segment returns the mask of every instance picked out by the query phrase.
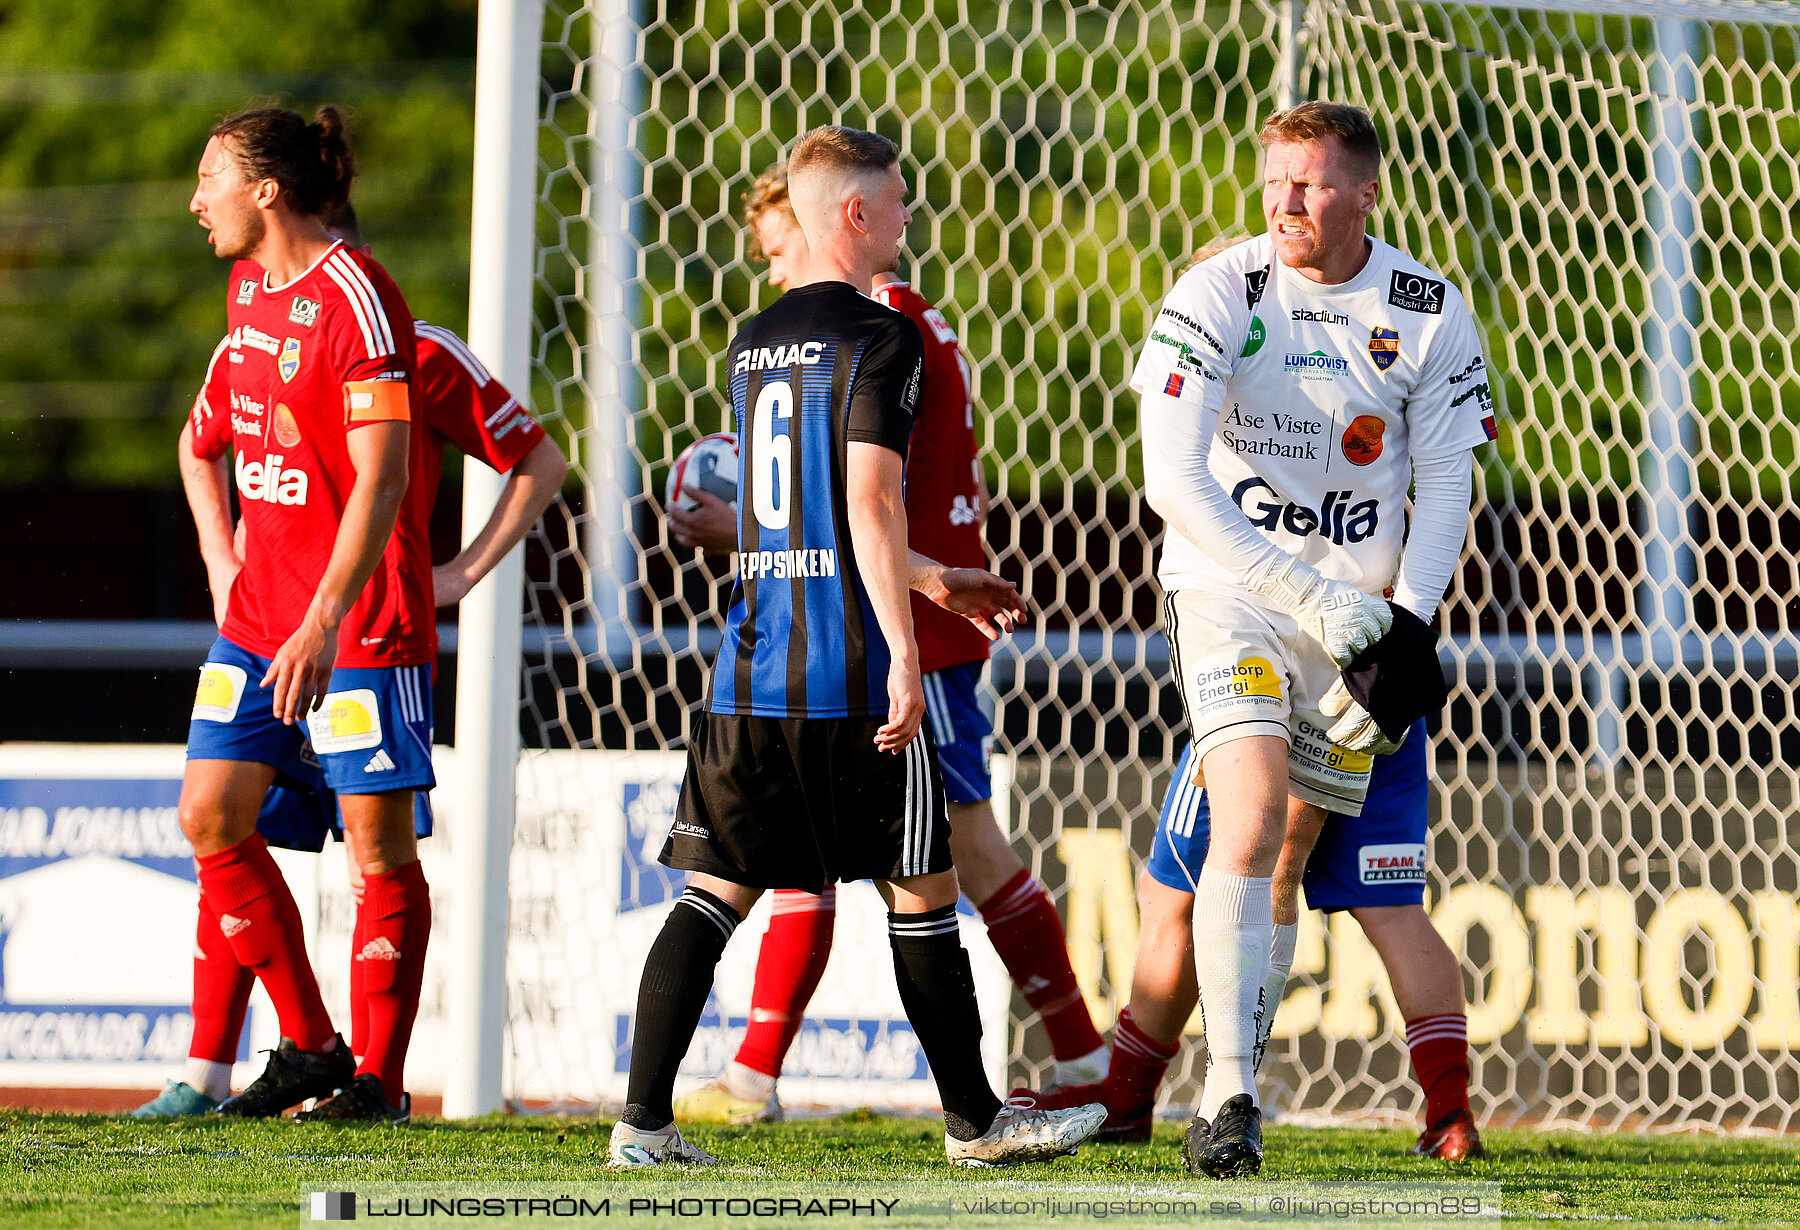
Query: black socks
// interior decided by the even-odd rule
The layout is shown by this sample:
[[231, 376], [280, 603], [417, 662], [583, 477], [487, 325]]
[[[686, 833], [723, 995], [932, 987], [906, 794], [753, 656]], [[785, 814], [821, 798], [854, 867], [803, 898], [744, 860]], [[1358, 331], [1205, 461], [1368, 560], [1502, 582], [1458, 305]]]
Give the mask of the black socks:
[[986, 1133], [1001, 1108], [984, 1072], [980, 1052], [981, 1026], [970, 965], [960, 940], [954, 905], [918, 914], [889, 914], [889, 930], [900, 997], [932, 1071], [944, 1107], [947, 1132], [957, 1140], [969, 1140]]
[[672, 1094], [677, 1072], [691, 1042], [711, 990], [717, 962], [741, 918], [732, 907], [706, 891], [689, 886], [677, 902], [647, 956], [641, 980], [633, 1036], [627, 1102], [622, 1119], [632, 1127], [648, 1131], [659, 1130], [673, 1121]]

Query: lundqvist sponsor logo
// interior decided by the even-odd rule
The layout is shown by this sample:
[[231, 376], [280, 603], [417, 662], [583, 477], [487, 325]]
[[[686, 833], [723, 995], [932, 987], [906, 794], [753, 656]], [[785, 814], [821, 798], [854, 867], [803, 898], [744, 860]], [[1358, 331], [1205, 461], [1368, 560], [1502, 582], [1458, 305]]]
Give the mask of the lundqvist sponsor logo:
[[1329, 377], [1348, 370], [1349, 364], [1347, 360], [1340, 357], [1328, 355], [1321, 351], [1316, 351], [1309, 354], [1288, 353], [1284, 358], [1284, 371], [1304, 375], [1320, 375]]

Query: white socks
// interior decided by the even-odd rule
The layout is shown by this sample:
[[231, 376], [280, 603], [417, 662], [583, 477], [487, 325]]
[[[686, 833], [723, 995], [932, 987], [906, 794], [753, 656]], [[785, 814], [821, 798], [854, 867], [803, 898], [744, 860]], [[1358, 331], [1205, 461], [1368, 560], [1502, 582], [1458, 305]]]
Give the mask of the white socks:
[[733, 1059], [721, 1075], [721, 1082], [731, 1093], [743, 1099], [766, 1101], [776, 1086], [777, 1078], [757, 1071]]
[[184, 1082], [197, 1091], [216, 1101], [222, 1101], [231, 1094], [231, 1078], [233, 1067], [231, 1063], [204, 1060], [190, 1056], [185, 1061]]
[[1295, 954], [1298, 924], [1275, 924], [1269, 959], [1269, 970], [1264, 986], [1264, 1006], [1257, 1038], [1253, 1068], [1259, 1070], [1267, 1049], [1277, 1012], [1283, 999]]
[[1198, 1114], [1210, 1121], [1224, 1102], [1241, 1093], [1255, 1098], [1254, 1074], [1262, 1012], [1275, 931], [1272, 904], [1272, 878], [1243, 877], [1220, 871], [1205, 865], [1196, 884], [1193, 926], [1198, 982], [1209, 1054], [1208, 1069]]

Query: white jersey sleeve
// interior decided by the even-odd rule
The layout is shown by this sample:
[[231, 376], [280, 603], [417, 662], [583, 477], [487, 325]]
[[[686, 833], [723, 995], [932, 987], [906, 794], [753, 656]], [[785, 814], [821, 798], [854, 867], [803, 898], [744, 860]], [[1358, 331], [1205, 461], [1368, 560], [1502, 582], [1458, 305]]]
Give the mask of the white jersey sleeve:
[[1281, 550], [1255, 529], [1223, 488], [1208, 461], [1228, 383], [1252, 328], [1252, 296], [1242, 272], [1226, 261], [1214, 260], [1194, 268], [1177, 282], [1156, 316], [1130, 383], [1140, 396], [1140, 434], [1147, 501], [1173, 530], [1239, 578]]
[[1497, 438], [1494, 403], [1480, 337], [1464, 296], [1454, 286], [1444, 285], [1442, 319], [1421, 365], [1418, 382], [1408, 397], [1406, 411], [1413, 458], [1428, 459], [1451, 456]]

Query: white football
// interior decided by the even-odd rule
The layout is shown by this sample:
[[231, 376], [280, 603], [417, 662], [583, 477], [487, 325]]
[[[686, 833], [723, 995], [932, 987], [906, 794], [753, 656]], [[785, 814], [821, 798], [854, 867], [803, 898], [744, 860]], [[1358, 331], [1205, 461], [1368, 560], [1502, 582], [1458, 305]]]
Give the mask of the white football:
[[738, 501], [738, 449], [736, 436], [731, 433], [717, 433], [700, 437], [681, 452], [670, 469], [665, 486], [665, 507], [691, 511], [700, 505], [686, 494], [693, 491], [703, 491], [729, 504], [735, 512]]

